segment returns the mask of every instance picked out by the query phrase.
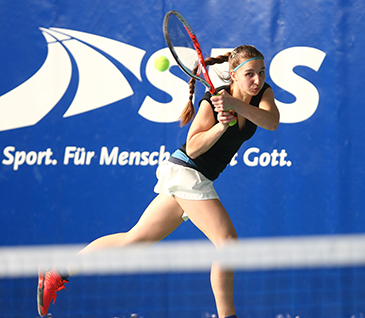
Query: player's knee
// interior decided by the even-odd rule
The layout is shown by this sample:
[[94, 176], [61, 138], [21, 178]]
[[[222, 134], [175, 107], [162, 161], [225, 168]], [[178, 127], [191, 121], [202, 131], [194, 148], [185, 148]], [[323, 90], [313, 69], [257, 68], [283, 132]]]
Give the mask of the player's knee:
[[150, 237], [149, 233], [146, 233], [136, 230], [132, 229], [125, 233], [125, 236], [121, 238], [123, 245], [128, 245], [142, 243], [148, 243], [152, 244], [157, 242], [160, 240], [155, 239], [152, 237]]

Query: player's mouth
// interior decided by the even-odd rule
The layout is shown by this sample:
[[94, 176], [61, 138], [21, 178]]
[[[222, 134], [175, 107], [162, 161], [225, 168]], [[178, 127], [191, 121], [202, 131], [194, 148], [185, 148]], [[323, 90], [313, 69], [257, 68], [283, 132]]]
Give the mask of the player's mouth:
[[260, 87], [254, 87], [253, 86], [252, 91], [255, 95], [259, 93], [260, 89]]

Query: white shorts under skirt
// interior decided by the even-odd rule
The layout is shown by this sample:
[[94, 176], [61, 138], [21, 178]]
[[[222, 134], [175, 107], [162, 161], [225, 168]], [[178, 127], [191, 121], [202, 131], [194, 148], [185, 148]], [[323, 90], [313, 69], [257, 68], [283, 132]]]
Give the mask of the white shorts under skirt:
[[[157, 169], [156, 174], [158, 181], [154, 189], [155, 192], [161, 194], [165, 194], [171, 197], [176, 196], [183, 199], [190, 200], [200, 200], [219, 199], [219, 198], [213, 186], [213, 182], [205, 177], [203, 174], [192, 168], [186, 167], [168, 161], [164, 161]], [[188, 218], [184, 212], [183, 219], [185, 220]]]

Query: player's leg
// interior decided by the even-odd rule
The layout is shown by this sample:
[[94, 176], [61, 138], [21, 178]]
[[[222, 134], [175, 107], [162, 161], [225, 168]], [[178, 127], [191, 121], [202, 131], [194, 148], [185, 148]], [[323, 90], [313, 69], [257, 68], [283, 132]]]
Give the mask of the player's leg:
[[114, 234], [101, 237], [92, 242], [79, 252], [82, 253], [86, 253], [106, 247], [119, 247], [139, 242], [158, 242], [174, 231], [182, 222], [182, 217], [183, 211], [175, 199], [163, 194], [159, 194], [150, 204], [144, 212], [139, 220], [134, 227], [127, 232]]
[[[237, 235], [233, 225], [229, 216], [219, 200], [215, 199], [214, 200], [196, 201], [187, 200], [176, 198], [176, 199], [187, 214], [192, 222], [208, 237], [217, 248], [221, 247], [228, 241], [237, 240]], [[227, 317], [235, 314], [235, 310], [233, 296], [233, 286], [234, 272], [231, 270], [225, 270], [220, 268], [217, 264], [213, 264], [211, 271], [211, 283], [216, 303], [219, 318]]]
[[[160, 194], [155, 198], [147, 208], [135, 226], [131, 230], [126, 233], [120, 233], [104, 236], [92, 242], [83, 249], [80, 254], [86, 253], [109, 247], [120, 247], [139, 242], [158, 242], [175, 230], [182, 222], [182, 217], [183, 211], [175, 199], [164, 194]], [[61, 274], [55, 270], [47, 271], [39, 270], [39, 276], [37, 297], [38, 307], [38, 311], [41, 316], [46, 316], [51, 301], [56, 299], [56, 292], [64, 288], [64, 284], [68, 282], [67, 278], [71, 275], [75, 274], [65, 270], [67, 273]]]

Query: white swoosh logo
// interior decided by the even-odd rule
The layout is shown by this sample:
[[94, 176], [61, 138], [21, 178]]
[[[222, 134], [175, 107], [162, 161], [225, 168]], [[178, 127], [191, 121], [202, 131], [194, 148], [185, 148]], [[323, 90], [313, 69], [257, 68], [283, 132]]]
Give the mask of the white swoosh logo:
[[70, 81], [72, 69], [70, 59], [66, 51], [60, 43], [54, 42], [53, 38], [43, 33], [48, 44], [48, 52], [46, 60], [40, 69], [28, 80], [11, 91], [0, 97], [0, 130], [5, 130], [33, 125], [37, 123], [42, 118], [55, 106], [62, 97], [66, 90]]
[[[39, 70], [28, 80], [11, 91], [0, 97], [0, 131], [35, 125], [55, 107], [67, 90], [72, 76], [72, 65], [66, 47], [72, 55], [78, 67], [79, 79], [77, 91], [71, 104], [63, 117], [69, 117], [108, 105], [132, 95], [133, 91], [130, 85], [118, 68], [107, 58], [95, 49], [99, 49], [122, 64], [141, 81], [140, 67], [145, 51], [141, 49], [107, 38], [95, 35], [67, 29], [53, 28], [48, 29], [40, 28], [48, 44], [48, 52], [46, 60]], [[127, 60], [128, 64], [124, 64]]]

